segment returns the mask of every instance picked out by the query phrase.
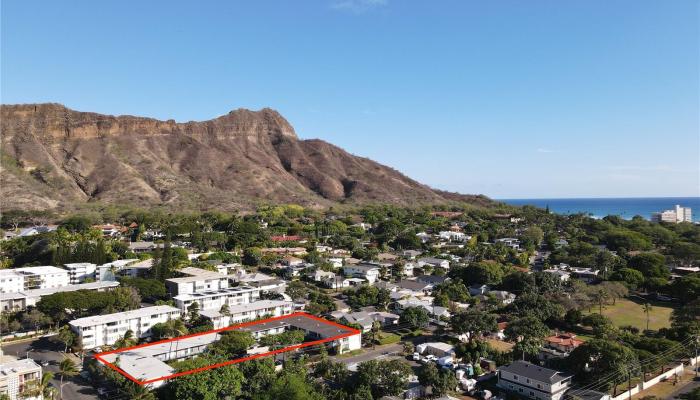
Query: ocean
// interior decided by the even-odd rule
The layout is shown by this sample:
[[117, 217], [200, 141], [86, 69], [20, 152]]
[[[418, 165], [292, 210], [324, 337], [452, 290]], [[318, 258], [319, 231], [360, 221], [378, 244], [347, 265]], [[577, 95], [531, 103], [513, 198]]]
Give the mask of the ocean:
[[525, 205], [531, 205], [543, 208], [548, 206], [550, 211], [562, 214], [589, 213], [596, 218], [600, 218], [610, 215], [617, 215], [628, 220], [637, 215], [650, 219], [652, 213], [675, 208], [675, 204], [692, 208], [692, 218], [694, 222], [700, 222], [700, 197], [667, 197], [663, 198], [572, 198], [550, 199], [497, 199], [508, 204], [520, 206]]

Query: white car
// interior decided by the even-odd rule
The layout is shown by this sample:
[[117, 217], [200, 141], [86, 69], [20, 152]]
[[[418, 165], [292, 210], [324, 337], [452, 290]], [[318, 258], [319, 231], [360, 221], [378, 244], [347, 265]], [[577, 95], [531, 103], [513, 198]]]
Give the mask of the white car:
[[412, 358], [415, 361], [419, 361], [420, 359], [421, 358], [419, 353], [418, 352], [414, 352]]

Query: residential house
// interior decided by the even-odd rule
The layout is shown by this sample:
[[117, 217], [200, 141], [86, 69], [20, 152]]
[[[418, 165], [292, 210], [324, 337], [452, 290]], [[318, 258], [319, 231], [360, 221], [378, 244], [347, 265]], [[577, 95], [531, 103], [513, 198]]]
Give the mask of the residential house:
[[455, 231], [440, 231], [438, 235], [440, 239], [442, 239], [451, 242], [465, 242], [472, 238], [464, 233]]
[[294, 267], [292, 266], [298, 266], [304, 263], [304, 260], [293, 256], [291, 255], [286, 255], [282, 260], [283, 265]]
[[455, 354], [454, 346], [447, 343], [441, 342], [426, 342], [428, 343], [423, 343], [416, 346], [416, 351], [421, 354], [432, 355], [437, 357], [454, 356]]
[[554, 358], [565, 358], [575, 349], [585, 342], [576, 338], [575, 334], [572, 333], [562, 332], [545, 338], [543, 347], [538, 355], [541, 360], [546, 360]]
[[515, 361], [508, 365], [500, 367], [497, 374], [498, 378], [497, 387], [524, 397], [542, 400], [560, 400], [569, 388], [571, 384], [572, 375], [546, 368], [524, 361]]
[[510, 304], [514, 302], [516, 298], [516, 295], [512, 293], [505, 291], [494, 291], [492, 290], [487, 293], [488, 296], [494, 298], [500, 302], [501, 304], [506, 305]]
[[360, 326], [363, 333], [370, 332], [373, 326], [375, 321], [379, 322], [382, 327], [387, 326], [394, 325], [398, 323], [400, 317], [398, 315], [386, 312], [375, 311], [371, 312], [360, 311], [360, 312], [345, 313], [341, 312], [335, 312], [330, 314], [338, 320], [346, 324], [356, 324]]
[[416, 234], [416, 235], [422, 243], [426, 243], [430, 241], [431, 237], [431, 235], [430, 235], [425, 232], [420, 232]]
[[444, 283], [445, 282], [450, 280], [450, 278], [446, 276], [434, 275], [421, 275], [417, 277], [416, 276], [416, 281], [432, 285], [433, 287]]
[[352, 277], [365, 279], [371, 286], [379, 279], [380, 273], [380, 268], [377, 266], [372, 264], [362, 263], [364, 264], [348, 265], [344, 266], [343, 269], [344, 274]]
[[421, 268], [427, 265], [434, 268], [438, 268], [449, 269], [450, 265], [449, 260], [439, 258], [429, 257], [425, 257], [417, 260], [417, 265]]
[[507, 247], [511, 248], [515, 250], [520, 250], [520, 242], [518, 239], [514, 238], [501, 238], [495, 240], [495, 243], [501, 243], [505, 245]]
[[484, 295], [488, 292], [490, 291], [490, 287], [487, 285], [473, 285], [468, 288], [470, 296]]
[[421, 252], [423, 251], [414, 250], [405, 250], [400, 254], [405, 258], [410, 260], [414, 260], [423, 253]]
[[26, 237], [55, 231], [58, 228], [55, 224], [50, 226], [37, 226], [21, 229], [17, 236], [22, 237]]
[[569, 280], [572, 274], [568, 272], [560, 269], [548, 269], [543, 271], [543, 272], [551, 274], [559, 278], [560, 281], [565, 282]]

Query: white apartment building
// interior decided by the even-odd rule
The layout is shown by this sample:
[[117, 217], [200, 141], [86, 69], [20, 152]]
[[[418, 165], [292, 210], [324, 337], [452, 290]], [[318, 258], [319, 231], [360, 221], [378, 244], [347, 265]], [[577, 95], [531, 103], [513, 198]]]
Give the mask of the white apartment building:
[[69, 322], [72, 330], [81, 337], [84, 348], [90, 349], [102, 346], [108, 346], [113, 344], [129, 330], [133, 332], [135, 337], [141, 338], [149, 336], [151, 327], [156, 324], [166, 322], [170, 319], [177, 319], [181, 317], [181, 310], [170, 306], [153, 306], [134, 310], [105, 315], [92, 316], [78, 319]]
[[356, 265], [347, 265], [343, 267], [344, 274], [354, 277], [366, 279], [370, 285], [374, 284], [379, 278], [380, 274], [380, 269], [378, 266], [370, 264], [358, 264]]
[[510, 364], [499, 368], [497, 385], [498, 387], [525, 397], [542, 400], [557, 400], [561, 399], [571, 383], [572, 375], [568, 375], [558, 371], [546, 368], [524, 361], [515, 361]]
[[423, 268], [426, 265], [437, 268], [449, 269], [450, 265], [449, 260], [439, 258], [429, 257], [425, 257], [417, 260], [417, 264], [419, 268]]
[[230, 308], [238, 305], [252, 303], [260, 299], [260, 294], [262, 290], [259, 288], [244, 285], [201, 292], [179, 294], [173, 298], [178, 308], [184, 312], [193, 302], [198, 302], [200, 310], [218, 310], [226, 303]]
[[213, 322], [214, 329], [217, 329], [265, 317], [276, 317], [291, 314], [294, 310], [294, 303], [289, 301], [273, 300], [262, 300], [251, 303], [230, 307], [228, 315], [222, 315], [219, 310], [205, 310], [200, 312], [201, 315], [209, 319]]
[[24, 392], [29, 386], [28, 382], [40, 382], [42, 377], [42, 367], [30, 359], [19, 359], [0, 363], [0, 395], [4, 395], [8, 396], [10, 400], [17, 400], [22, 399], [27, 400], [41, 400], [43, 396], [25, 397]]
[[69, 285], [69, 274], [66, 270], [52, 266], [37, 266], [33, 267], [17, 268], [16, 271], [24, 276], [24, 290], [41, 289], [55, 288]]
[[138, 276], [140, 272], [145, 271], [151, 268], [153, 260], [151, 259], [141, 261], [138, 259], [126, 259], [122, 260], [118, 260], [98, 266], [96, 268], [95, 276], [97, 281], [116, 281], [118, 276], [125, 276], [134, 277]]
[[520, 250], [520, 243], [519, 239], [515, 238], [501, 238], [495, 240], [495, 243], [502, 243], [506, 246], [516, 250]]
[[24, 276], [20, 274], [13, 269], [0, 269], [0, 293], [16, 293], [22, 291], [24, 288]]
[[676, 205], [674, 209], [670, 210], [666, 210], [661, 212], [653, 213], [651, 217], [652, 222], [662, 222], [673, 223], [688, 222], [692, 222], [692, 211], [690, 207], [681, 207], [680, 205]]
[[166, 279], [165, 283], [170, 295], [173, 297], [180, 295], [204, 292], [217, 291], [229, 288], [229, 279], [228, 275], [224, 275], [217, 272], [205, 270], [199, 268], [187, 267], [179, 271], [189, 276]]
[[84, 283], [88, 279], [96, 280], [96, 272], [97, 266], [92, 263], [71, 263], [63, 265], [67, 271], [68, 269], [70, 284], [75, 284]]
[[439, 234], [439, 238], [445, 240], [453, 242], [464, 242], [472, 238], [471, 237], [471, 236], [464, 234], [466, 233], [451, 231], [440, 231]]
[[28, 307], [35, 306], [42, 296], [50, 295], [55, 293], [82, 290], [88, 290], [103, 291], [110, 290], [120, 285], [115, 281], [106, 281], [102, 282], [92, 282], [75, 285], [69, 285], [65, 286], [41, 289], [23, 290], [18, 292], [4, 293], [0, 293], [0, 311], [20, 311], [24, 310]]

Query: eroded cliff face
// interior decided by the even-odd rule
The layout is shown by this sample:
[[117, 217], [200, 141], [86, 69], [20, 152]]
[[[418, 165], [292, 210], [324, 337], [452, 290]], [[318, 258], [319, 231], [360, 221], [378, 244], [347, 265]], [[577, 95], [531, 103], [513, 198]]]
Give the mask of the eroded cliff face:
[[75, 111], [58, 104], [26, 104], [1, 106], [2, 160], [0, 174], [0, 193], [3, 209], [34, 209], [67, 208], [93, 201], [146, 207], [167, 204], [186, 209], [234, 209], [249, 208], [261, 203], [293, 203], [323, 207], [339, 202], [350, 203], [387, 202], [404, 205], [465, 201], [487, 204], [489, 200], [480, 196], [457, 196], [436, 191], [374, 161], [352, 155], [337, 147], [320, 140], [299, 140], [292, 126], [276, 111], [269, 109], [254, 111], [240, 109], [208, 121], [180, 123], [133, 116], [114, 116]]

